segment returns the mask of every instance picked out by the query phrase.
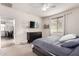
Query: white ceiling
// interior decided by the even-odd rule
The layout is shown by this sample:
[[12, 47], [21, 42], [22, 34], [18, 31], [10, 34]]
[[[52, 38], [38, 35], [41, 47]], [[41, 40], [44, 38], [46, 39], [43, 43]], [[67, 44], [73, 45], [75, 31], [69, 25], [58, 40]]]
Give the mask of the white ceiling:
[[48, 10], [44, 11], [41, 10], [42, 6], [43, 8], [43, 3], [14, 3], [13, 6], [13, 8], [17, 9], [21, 11], [29, 13], [40, 16], [41, 17], [49, 16], [55, 14], [56, 14], [63, 11], [67, 10], [74, 7], [75, 7], [79, 5], [76, 3], [48, 3], [52, 6], [53, 6], [53, 5], [57, 7], [52, 8], [54, 7], [49, 8]]

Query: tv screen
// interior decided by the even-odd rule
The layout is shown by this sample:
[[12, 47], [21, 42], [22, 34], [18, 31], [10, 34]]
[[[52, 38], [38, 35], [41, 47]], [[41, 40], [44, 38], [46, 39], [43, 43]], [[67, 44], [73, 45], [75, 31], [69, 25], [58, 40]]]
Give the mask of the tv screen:
[[35, 28], [35, 22], [34, 21], [30, 21], [30, 28]]

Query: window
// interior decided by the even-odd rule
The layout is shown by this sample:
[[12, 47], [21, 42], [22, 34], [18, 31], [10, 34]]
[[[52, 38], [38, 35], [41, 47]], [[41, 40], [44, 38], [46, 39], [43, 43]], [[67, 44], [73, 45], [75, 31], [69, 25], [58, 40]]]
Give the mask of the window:
[[50, 22], [50, 30], [51, 34], [59, 33], [60, 34], [64, 34], [64, 17], [62, 15], [61, 17], [53, 18]]

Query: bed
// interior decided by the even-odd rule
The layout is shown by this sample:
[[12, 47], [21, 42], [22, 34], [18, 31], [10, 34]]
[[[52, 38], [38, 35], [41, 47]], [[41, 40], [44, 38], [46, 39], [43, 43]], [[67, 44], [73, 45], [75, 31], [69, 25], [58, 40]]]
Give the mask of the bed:
[[[59, 42], [60, 36], [54, 36], [56, 37], [51, 38], [53, 37], [44, 38], [40, 38], [32, 42], [33, 46], [32, 51], [33, 49], [33, 52], [40, 56], [67, 56], [71, 54], [74, 50], [74, 49], [63, 47], [61, 47], [61, 43]], [[79, 39], [78, 40], [79, 42]], [[79, 44], [78, 43], [78, 45], [79, 45]], [[77, 50], [78, 50], [78, 49], [77, 48]], [[78, 53], [78, 55], [79, 55], [79, 54]]]

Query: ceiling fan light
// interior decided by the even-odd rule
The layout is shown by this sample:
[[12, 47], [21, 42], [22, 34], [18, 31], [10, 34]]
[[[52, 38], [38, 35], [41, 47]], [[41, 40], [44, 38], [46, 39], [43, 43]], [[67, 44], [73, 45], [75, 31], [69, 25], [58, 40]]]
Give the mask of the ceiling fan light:
[[56, 6], [53, 4], [43, 4], [42, 11], [46, 11], [51, 8], [55, 8]]
[[48, 7], [45, 3], [42, 8], [42, 11], [46, 11], [49, 7], [49, 5]]
[[46, 11], [48, 9], [46, 8], [42, 8], [42, 11]]

